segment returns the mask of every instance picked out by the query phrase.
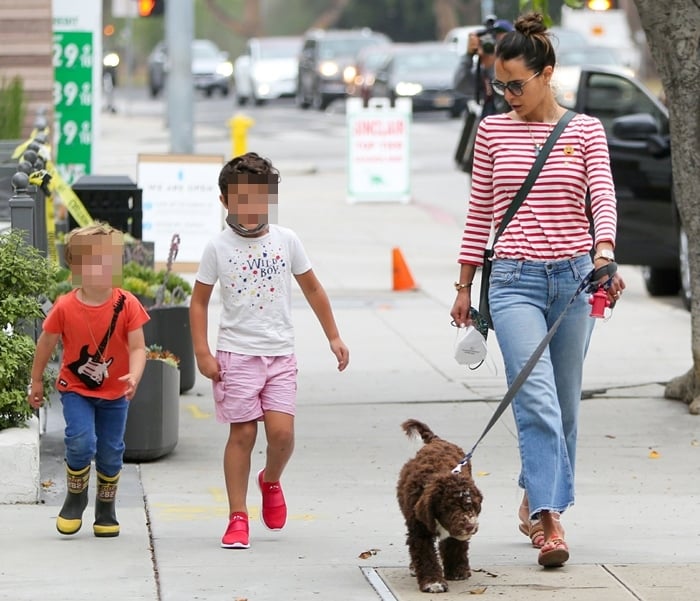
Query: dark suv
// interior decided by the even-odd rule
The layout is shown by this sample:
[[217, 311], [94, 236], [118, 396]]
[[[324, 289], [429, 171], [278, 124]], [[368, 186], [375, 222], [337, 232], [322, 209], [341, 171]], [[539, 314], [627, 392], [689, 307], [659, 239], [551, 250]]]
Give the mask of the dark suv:
[[685, 306], [690, 309], [691, 297], [687, 239], [673, 195], [672, 182], [669, 114], [666, 106], [638, 80], [622, 71], [610, 68], [581, 66], [557, 68], [559, 98], [560, 102], [577, 111], [599, 117], [606, 131], [612, 172], [618, 204], [618, 228], [615, 254], [619, 263], [643, 266], [643, 277], [648, 293], [655, 296], [680, 294]]
[[304, 108], [311, 106], [322, 111], [335, 99], [346, 97], [347, 84], [354, 78], [356, 58], [361, 49], [374, 44], [387, 44], [392, 41], [385, 35], [366, 28], [357, 30], [311, 30], [304, 36], [302, 49], [299, 61], [298, 80], [296, 102], [299, 107]]

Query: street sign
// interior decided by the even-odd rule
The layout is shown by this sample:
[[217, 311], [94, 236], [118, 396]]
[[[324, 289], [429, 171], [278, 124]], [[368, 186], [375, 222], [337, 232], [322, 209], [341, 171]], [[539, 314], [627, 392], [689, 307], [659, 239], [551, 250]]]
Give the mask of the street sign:
[[53, 28], [54, 112], [53, 143], [56, 167], [64, 180], [70, 185], [84, 175], [91, 174], [96, 153], [95, 145], [99, 132], [98, 120], [101, 103], [101, 33], [102, 25], [101, 2], [76, 3], [72, 0], [53, 0]]
[[137, 0], [112, 0], [111, 13], [113, 18], [134, 18], [138, 17], [138, 4]]
[[412, 104], [410, 99], [400, 98], [396, 100], [395, 106], [391, 107], [388, 99], [382, 98], [370, 99], [368, 107], [364, 107], [361, 98], [349, 98], [346, 103], [348, 146], [348, 188], [347, 197], [349, 202], [368, 201], [390, 201], [409, 202], [411, 197], [410, 186], [410, 127], [412, 112]]

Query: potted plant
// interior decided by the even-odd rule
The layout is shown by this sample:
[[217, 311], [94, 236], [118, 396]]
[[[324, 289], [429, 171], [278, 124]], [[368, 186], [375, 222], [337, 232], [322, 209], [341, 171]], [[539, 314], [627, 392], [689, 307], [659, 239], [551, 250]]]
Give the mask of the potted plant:
[[[10, 503], [23, 502], [37, 502], [39, 497], [39, 425], [27, 400], [27, 386], [30, 380], [31, 368], [40, 321], [44, 316], [40, 299], [49, 287], [54, 277], [55, 267], [36, 249], [26, 244], [24, 231], [10, 230], [0, 234], [0, 436], [4, 440], [0, 446], [0, 471], [3, 475], [3, 481], [12, 485], [0, 491], [0, 502]], [[53, 390], [55, 374], [48, 370], [43, 376], [46, 401]]]
[[180, 372], [178, 368], [179, 358], [169, 351], [157, 345], [150, 345], [147, 349], [145, 370], [135, 395], [130, 401], [124, 440], [125, 444], [124, 461], [150, 461], [161, 457], [171, 452], [178, 443], [179, 416]]
[[196, 375], [196, 367], [190, 327], [188, 302], [192, 291], [191, 285], [183, 278], [171, 270], [178, 251], [180, 239], [178, 234], [174, 234], [172, 240], [166, 268], [157, 272], [150, 268], [131, 262], [124, 266], [124, 288], [137, 295], [147, 309], [150, 319], [144, 326], [146, 344], [151, 345], [155, 344], [168, 349], [180, 358], [180, 392], [186, 392], [194, 386]]

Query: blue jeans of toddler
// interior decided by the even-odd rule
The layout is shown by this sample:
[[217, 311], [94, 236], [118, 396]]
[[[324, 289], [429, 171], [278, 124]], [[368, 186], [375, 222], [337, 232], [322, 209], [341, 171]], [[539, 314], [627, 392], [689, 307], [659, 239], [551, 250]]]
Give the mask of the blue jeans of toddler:
[[65, 426], [64, 438], [66, 462], [71, 469], [79, 470], [90, 464], [94, 457], [97, 471], [106, 476], [112, 477], [119, 473], [122, 467], [125, 446], [124, 439], [129, 404], [125, 397], [115, 400], [107, 400], [83, 396], [72, 392], [63, 392], [61, 396]]

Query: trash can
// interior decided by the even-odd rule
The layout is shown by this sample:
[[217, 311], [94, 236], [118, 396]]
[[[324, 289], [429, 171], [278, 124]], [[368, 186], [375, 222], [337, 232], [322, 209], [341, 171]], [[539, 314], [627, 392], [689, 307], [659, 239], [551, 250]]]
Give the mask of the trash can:
[[[85, 175], [73, 184], [72, 189], [79, 198], [93, 219], [103, 221], [139, 240], [142, 238], [142, 221], [143, 217], [142, 202], [142, 190], [127, 176], [113, 176]], [[69, 214], [68, 223], [69, 231], [79, 226]]]

